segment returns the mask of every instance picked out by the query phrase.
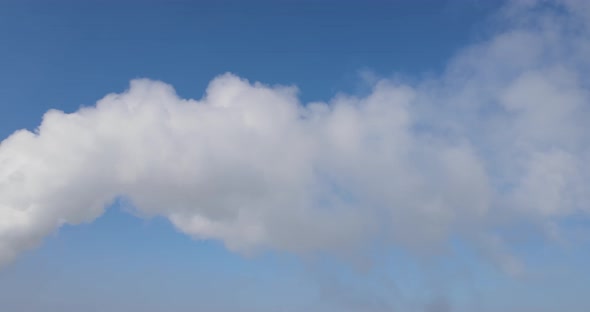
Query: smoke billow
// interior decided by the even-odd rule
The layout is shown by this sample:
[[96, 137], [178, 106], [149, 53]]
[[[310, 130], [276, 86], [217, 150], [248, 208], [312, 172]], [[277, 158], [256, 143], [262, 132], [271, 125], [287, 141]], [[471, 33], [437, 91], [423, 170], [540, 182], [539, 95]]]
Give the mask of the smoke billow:
[[116, 198], [126, 198], [142, 216], [164, 216], [179, 230], [198, 239], [219, 239], [231, 250], [247, 253], [268, 247], [298, 253], [320, 251], [346, 252], [375, 241], [418, 249], [443, 244], [453, 235], [478, 244], [509, 270], [519, 270], [497, 230], [523, 221], [559, 231], [559, 219], [590, 212], [590, 140], [586, 132], [590, 121], [588, 83], [590, 66], [589, 5], [581, 1], [563, 1], [552, 6], [512, 6], [501, 15], [507, 29], [485, 41], [462, 50], [438, 79], [412, 84], [382, 78], [375, 86], [366, 97], [338, 96], [328, 102], [300, 103], [296, 88], [252, 83], [228, 73], [212, 80], [202, 100], [181, 99], [166, 83], [134, 79], [126, 92], [107, 95], [93, 106], [69, 113], [53, 110], [46, 113], [38, 130], [18, 130], [0, 144], [0, 266], [14, 259], [20, 253], [39, 244], [43, 238], [65, 224], [77, 224], [97, 219]]

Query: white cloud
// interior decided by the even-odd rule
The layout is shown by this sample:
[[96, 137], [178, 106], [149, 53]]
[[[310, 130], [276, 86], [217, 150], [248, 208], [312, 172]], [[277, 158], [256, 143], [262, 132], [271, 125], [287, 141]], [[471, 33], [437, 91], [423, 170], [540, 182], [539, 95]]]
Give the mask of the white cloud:
[[[220, 239], [232, 250], [249, 253], [263, 247], [302, 253], [322, 250], [345, 252], [377, 240], [414, 248], [431, 247], [445, 242], [452, 235], [460, 235], [495, 250], [503, 249], [501, 240], [491, 234], [496, 227], [508, 226], [515, 220], [545, 224], [576, 213], [589, 213], [590, 142], [585, 130], [590, 119], [587, 78], [590, 64], [582, 50], [590, 48], [588, 20], [577, 8], [586, 4], [572, 1], [564, 13], [511, 10], [508, 29], [489, 40], [467, 48], [451, 61], [447, 72], [436, 80], [407, 86], [385, 79], [378, 81], [367, 97], [338, 96], [327, 103], [299, 103], [296, 88], [253, 84], [228, 73], [212, 80], [203, 99], [197, 101], [180, 99], [169, 84], [148, 80], [134, 80], [126, 93], [108, 95], [95, 105], [70, 114], [49, 110], [35, 133], [20, 129], [0, 144], [0, 265], [11, 261], [20, 253], [34, 246], [64, 223], [73, 224], [94, 221], [117, 196], [128, 198], [141, 214], [165, 216], [181, 231], [199, 239]], [[512, 268], [519, 267], [511, 257], [501, 254], [494, 257]], [[526, 22], [513, 23], [515, 17], [527, 16]]]

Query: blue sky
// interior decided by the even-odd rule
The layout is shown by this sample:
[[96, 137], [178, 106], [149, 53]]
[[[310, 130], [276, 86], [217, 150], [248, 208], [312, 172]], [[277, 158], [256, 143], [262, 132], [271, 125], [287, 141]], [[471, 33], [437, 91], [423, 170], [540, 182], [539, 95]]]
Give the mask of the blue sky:
[[305, 1], [2, 1], [0, 9], [0, 131], [0, 243], [0, 311], [398, 311], [417, 312], [590, 310], [588, 261], [590, 257], [590, 142], [585, 134], [590, 117], [589, 98], [590, 7], [583, 1]]
[[337, 5], [329, 1], [316, 3], [301, 1], [252, 1], [247, 3], [239, 1], [172, 1], [152, 1], [145, 4], [135, 1], [105, 4], [97, 1], [56, 1], [49, 3], [41, 1], [8, 1], [2, 4], [2, 68], [11, 74], [2, 75], [2, 99], [20, 109], [4, 109], [3, 114], [12, 124], [3, 123], [1, 130], [5, 137], [15, 129], [25, 127], [34, 128], [39, 121], [26, 116], [34, 115], [40, 117], [49, 107], [75, 111], [80, 105], [90, 105], [107, 93], [124, 90], [130, 79], [141, 77], [163, 80], [173, 85], [181, 96], [199, 98], [210, 80], [221, 73], [231, 72], [250, 79], [268, 83], [295, 84], [300, 87], [304, 101], [328, 99], [339, 91], [358, 88], [358, 71], [369, 70], [385, 75], [397, 73], [413, 76], [441, 70], [450, 56], [465, 43], [478, 38], [487, 29], [483, 21], [496, 4], [471, 2], [465, 3], [436, 1], [421, 3], [378, 1], [368, 6], [344, 0]]

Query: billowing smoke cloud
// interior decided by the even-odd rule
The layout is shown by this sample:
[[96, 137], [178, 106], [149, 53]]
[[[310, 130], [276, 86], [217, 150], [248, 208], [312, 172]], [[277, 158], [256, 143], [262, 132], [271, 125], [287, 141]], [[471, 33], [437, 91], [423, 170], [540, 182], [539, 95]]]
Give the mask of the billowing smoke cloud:
[[454, 235], [475, 242], [509, 270], [518, 270], [518, 264], [506, 254], [502, 230], [524, 221], [552, 230], [551, 235], [559, 235], [559, 220], [590, 212], [590, 137], [586, 134], [590, 123], [588, 83], [590, 65], [589, 6], [583, 0], [536, 5], [524, 2], [505, 10], [499, 17], [507, 30], [456, 55], [441, 78], [410, 85], [386, 78], [375, 84], [371, 93], [365, 97], [339, 96], [326, 103], [300, 103], [296, 88], [252, 83], [228, 73], [212, 80], [202, 100], [179, 99], [171, 86], [152, 80], [134, 80], [126, 93], [108, 95], [92, 107], [85, 107], [73, 113], [49, 110], [36, 131], [19, 130], [0, 144], [0, 264], [6, 264], [20, 253], [39, 244], [43, 238], [65, 224], [77, 224], [97, 219], [116, 198], [128, 199], [140, 215], [167, 217], [179, 230], [198, 239], [221, 239], [229, 249], [247, 253], [266, 248], [302, 253], [318, 251], [346, 252], [375, 241], [415, 248], [438, 246]]

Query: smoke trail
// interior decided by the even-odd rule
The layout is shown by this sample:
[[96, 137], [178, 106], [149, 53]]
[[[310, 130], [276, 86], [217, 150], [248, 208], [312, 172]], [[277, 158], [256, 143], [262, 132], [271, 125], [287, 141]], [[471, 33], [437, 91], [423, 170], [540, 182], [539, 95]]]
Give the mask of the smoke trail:
[[296, 88], [252, 83], [228, 73], [212, 80], [202, 100], [179, 99], [170, 85], [150, 80], [134, 80], [124, 93], [107, 95], [95, 105], [70, 113], [48, 111], [37, 131], [19, 130], [0, 144], [0, 265], [7, 263], [63, 225], [93, 221], [117, 198], [127, 197], [141, 214], [167, 217], [178, 229], [198, 239], [220, 239], [232, 250], [249, 253], [261, 248], [274, 248], [291, 252], [347, 251], [377, 240], [419, 249], [445, 243], [452, 234], [474, 241], [510, 270], [517, 271], [519, 267], [504, 249], [502, 238], [492, 235], [493, 231], [523, 220], [549, 228], [565, 217], [589, 212], [590, 144], [586, 131], [590, 120], [588, 86], [590, 40], [587, 3], [567, 0], [560, 11], [536, 7], [505, 11], [509, 29], [484, 42], [466, 48], [450, 62], [447, 71], [438, 80], [410, 85], [384, 79], [375, 84], [373, 91], [367, 97], [339, 96], [326, 103], [300, 103]]

